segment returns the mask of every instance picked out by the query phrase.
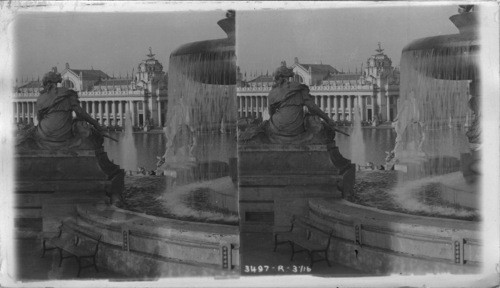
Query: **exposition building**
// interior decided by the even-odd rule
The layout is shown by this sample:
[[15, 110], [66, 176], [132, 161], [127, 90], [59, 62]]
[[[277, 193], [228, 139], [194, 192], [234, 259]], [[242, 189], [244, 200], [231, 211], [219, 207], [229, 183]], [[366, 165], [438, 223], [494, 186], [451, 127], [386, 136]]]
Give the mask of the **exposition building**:
[[[74, 69], [67, 63], [61, 75], [63, 79], [61, 85], [77, 91], [82, 108], [102, 125], [109, 127], [123, 127], [127, 112], [130, 111], [133, 126], [150, 128], [155, 127], [163, 127], [165, 120], [165, 114], [167, 110], [167, 76], [161, 63], [156, 59], [150, 48], [150, 52], [145, 59], [138, 66], [138, 70], [130, 76], [114, 78], [100, 70], [88, 69]], [[17, 86], [14, 95], [14, 119], [16, 123], [36, 124], [35, 105], [40, 92], [43, 88], [40, 79], [36, 80], [32, 80]]]
[[[376, 54], [372, 55], [366, 62], [366, 67], [352, 73], [340, 72], [330, 65], [322, 64], [302, 64], [296, 57], [292, 67], [295, 74], [295, 80], [309, 86], [311, 95], [315, 98], [316, 104], [335, 121], [352, 121], [355, 106], [359, 105], [361, 111], [362, 121], [377, 124], [394, 120], [397, 114], [397, 99], [399, 95], [399, 70], [392, 66], [392, 61], [383, 51], [379, 44]], [[237, 91], [238, 116], [248, 118], [267, 118], [267, 96], [273, 86], [273, 77], [269, 75], [261, 75], [251, 80], [240, 79]]]

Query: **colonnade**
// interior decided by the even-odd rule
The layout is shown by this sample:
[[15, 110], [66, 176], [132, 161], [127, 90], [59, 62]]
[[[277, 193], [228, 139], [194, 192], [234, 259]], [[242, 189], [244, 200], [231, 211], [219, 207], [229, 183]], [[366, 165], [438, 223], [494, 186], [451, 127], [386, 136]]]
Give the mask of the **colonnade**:
[[256, 96], [238, 96], [238, 113], [239, 117], [262, 118], [265, 110], [267, 110], [268, 104], [267, 99], [267, 95], [260, 95]]
[[16, 123], [37, 124], [36, 113], [36, 100], [28, 100], [26, 101], [14, 102], [14, 118]]
[[[312, 95], [314, 102], [332, 119], [336, 121], [352, 121], [354, 116], [356, 106], [359, 105], [362, 121], [371, 121], [375, 115], [382, 114], [383, 119], [378, 119], [384, 121], [393, 120], [396, 110], [396, 102], [390, 99], [396, 100], [396, 96], [383, 96], [382, 102], [377, 100], [377, 96], [368, 94], [357, 94], [355, 95]], [[261, 118], [268, 105], [267, 100], [267, 95], [246, 95], [242, 94], [238, 96], [238, 113], [239, 117]]]
[[[124, 127], [127, 111], [130, 111], [130, 115], [132, 120], [133, 126], [144, 126], [148, 115], [145, 115], [145, 111], [148, 111], [148, 100], [91, 100], [85, 100], [81, 99], [80, 102], [81, 107], [91, 116], [98, 121], [100, 125], [107, 126], [115, 126]], [[36, 115], [36, 100], [14, 101], [14, 118], [16, 123], [37, 124]], [[156, 118], [160, 123], [154, 123], [155, 126], [162, 125], [164, 117], [162, 117], [162, 107], [166, 107], [166, 101], [160, 101], [156, 100], [158, 106]], [[149, 115], [151, 119], [153, 115]]]
[[361, 115], [361, 121], [371, 121], [372, 115], [374, 115], [372, 111], [374, 100], [372, 95], [313, 95], [315, 103], [332, 119], [336, 121], [353, 121], [356, 106], [360, 107]]

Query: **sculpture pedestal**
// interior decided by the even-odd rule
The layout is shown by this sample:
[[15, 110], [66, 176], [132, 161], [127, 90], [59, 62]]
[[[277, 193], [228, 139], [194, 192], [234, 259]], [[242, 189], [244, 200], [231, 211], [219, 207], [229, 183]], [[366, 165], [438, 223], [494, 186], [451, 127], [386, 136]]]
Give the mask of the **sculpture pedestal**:
[[239, 159], [238, 171], [240, 215], [240, 227], [242, 232], [258, 232], [289, 228], [292, 215], [306, 214], [308, 200], [312, 198], [338, 198], [350, 195], [354, 184], [355, 166], [341, 156], [336, 146], [330, 145], [251, 144], [240, 144], [238, 147]]
[[43, 232], [56, 232], [62, 220], [76, 216], [76, 204], [87, 203], [110, 202], [118, 198], [124, 188], [124, 171], [110, 161], [102, 148], [95, 150], [76, 150], [77, 155], [70, 155], [66, 153], [43, 150], [21, 150], [16, 155], [16, 196], [17, 218], [43, 218]]

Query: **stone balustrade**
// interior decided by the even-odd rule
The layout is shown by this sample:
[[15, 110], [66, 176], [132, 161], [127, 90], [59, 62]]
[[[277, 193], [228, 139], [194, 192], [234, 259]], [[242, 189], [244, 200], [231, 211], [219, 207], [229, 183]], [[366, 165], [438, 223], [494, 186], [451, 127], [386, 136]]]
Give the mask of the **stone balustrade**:
[[268, 92], [270, 91], [272, 87], [237, 87], [237, 92]]
[[[369, 91], [373, 90], [372, 85], [349, 85], [341, 86], [321, 85], [316, 86], [309, 86], [310, 91], [322, 91], [326, 92], [331, 91], [357, 91], [355, 90], [364, 91]], [[242, 93], [245, 92], [266, 92], [270, 91], [272, 87], [265, 86], [261, 87], [238, 87], [236, 91]], [[391, 85], [389, 88], [399, 90], [399, 86], [395, 85]]]
[[39, 94], [39, 92], [21, 92], [19, 93], [14, 93], [14, 99], [34, 99], [38, 98]]
[[144, 90], [125, 90], [117, 91], [119, 90], [115, 90], [111, 91], [87, 91], [79, 92], [79, 95], [82, 99], [82, 97], [86, 97], [113, 96], [117, 97], [138, 96], [144, 96], [145, 94]]
[[158, 277], [196, 275], [213, 275], [219, 273], [231, 273], [231, 271], [238, 271], [239, 264], [239, 226], [191, 222], [153, 216], [122, 209], [112, 206], [105, 206], [101, 208], [90, 205], [77, 205], [78, 225], [85, 226], [103, 235], [102, 242], [106, 244], [100, 249], [98, 257], [100, 264], [111, 270], [133, 276], [140, 277], [147, 275]]
[[[334, 233], [334, 244], [328, 253], [332, 261], [370, 273], [385, 274], [416, 274], [445, 272], [454, 273], [477, 273], [481, 268], [481, 256], [482, 244], [480, 240], [480, 222], [418, 216], [382, 210], [351, 203], [344, 200], [330, 201], [319, 201], [313, 198], [309, 203], [309, 217], [329, 231], [333, 229]], [[322, 242], [327, 239], [317, 239]]]
[[332, 91], [351, 91], [355, 90], [364, 91], [371, 91], [373, 86], [369, 85], [352, 85], [338, 86], [322, 85], [320, 86], [311, 86], [309, 87], [311, 91], [325, 91], [323, 92]]

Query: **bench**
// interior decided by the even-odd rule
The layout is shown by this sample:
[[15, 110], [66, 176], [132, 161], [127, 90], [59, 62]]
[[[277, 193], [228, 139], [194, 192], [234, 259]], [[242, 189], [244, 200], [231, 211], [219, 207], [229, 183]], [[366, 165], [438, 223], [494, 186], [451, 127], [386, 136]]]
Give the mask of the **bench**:
[[[316, 223], [307, 217], [300, 217], [293, 215], [291, 223], [291, 228], [287, 231], [276, 231], [273, 233], [274, 237], [274, 251], [276, 251], [278, 245], [289, 243], [292, 249], [291, 261], [293, 261], [294, 255], [301, 252], [308, 252], [310, 259], [310, 267], [312, 267], [315, 262], [326, 261], [329, 267], [332, 267], [328, 258], [328, 253], [331, 243], [331, 239], [333, 236], [333, 229], [327, 232]], [[328, 237], [326, 245], [311, 238], [312, 234], [321, 235]], [[321, 258], [315, 258], [316, 254], [321, 254]], [[296, 246], [303, 248], [298, 250], [295, 249]]]
[[[78, 264], [78, 272], [77, 277], [79, 277], [82, 269], [90, 267], [94, 267], [97, 273], [99, 272], [96, 263], [96, 258], [100, 242], [101, 242], [101, 235], [76, 224], [74, 220], [66, 220], [61, 223], [57, 236], [53, 237], [42, 237], [42, 258], [45, 257], [45, 251], [57, 249], [59, 252], [59, 268], [61, 266], [63, 259], [70, 258], [75, 258]], [[83, 266], [82, 261], [90, 262], [90, 264]]]

